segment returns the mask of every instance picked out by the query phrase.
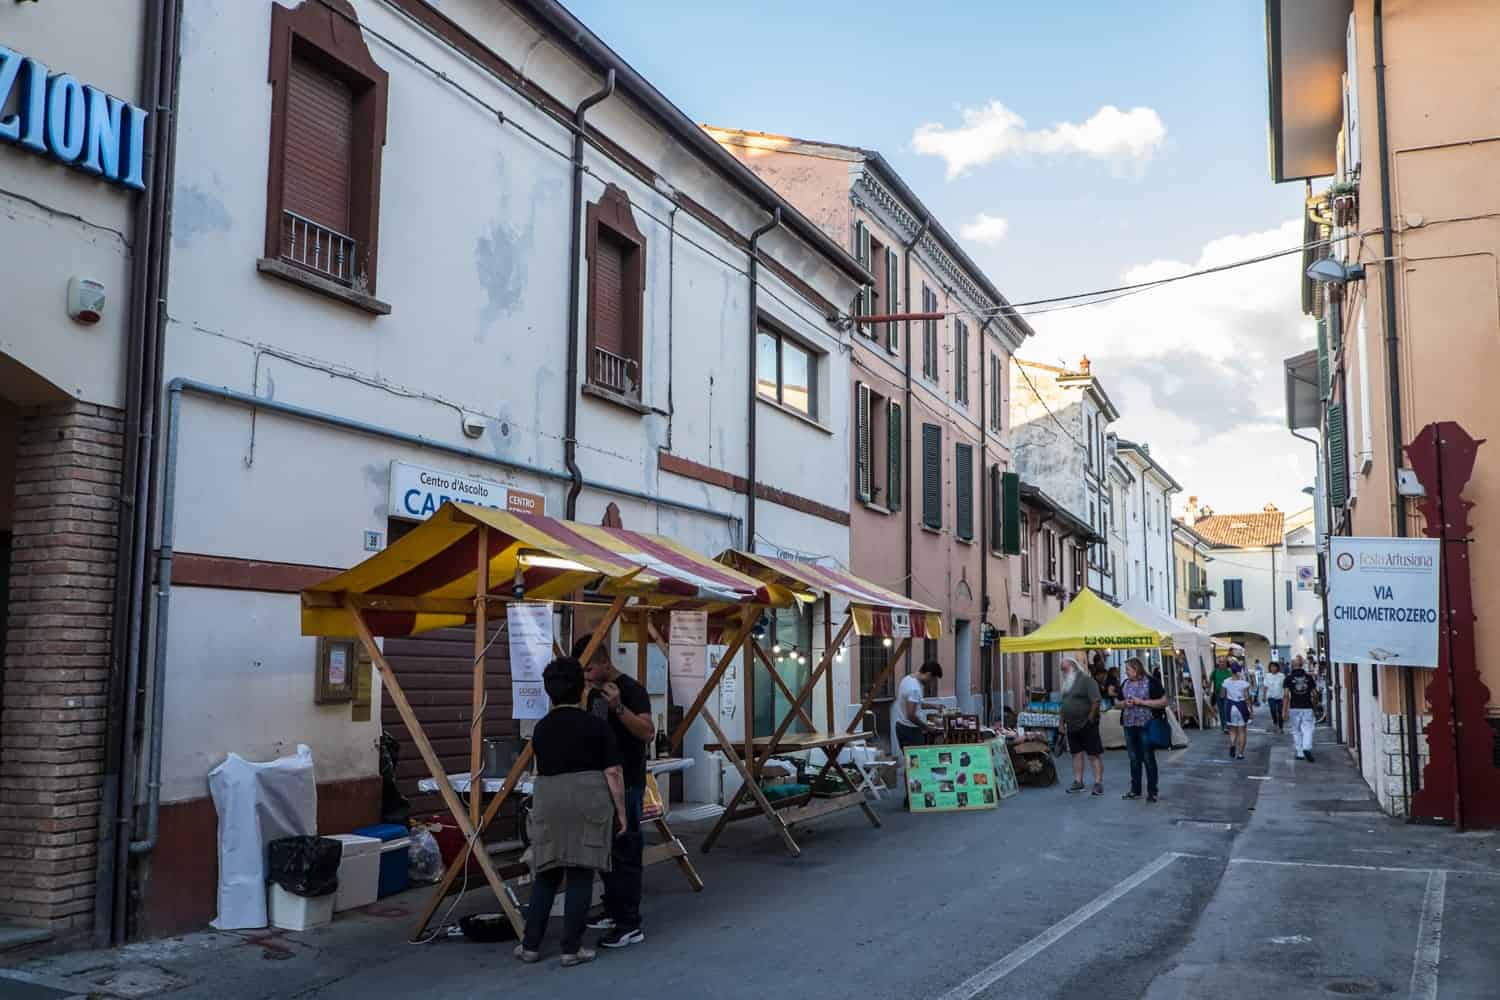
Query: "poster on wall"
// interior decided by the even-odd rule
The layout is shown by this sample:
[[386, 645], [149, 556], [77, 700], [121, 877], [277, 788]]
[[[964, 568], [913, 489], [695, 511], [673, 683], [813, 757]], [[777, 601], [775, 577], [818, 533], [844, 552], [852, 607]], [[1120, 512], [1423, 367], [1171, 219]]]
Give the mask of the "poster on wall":
[[707, 612], [702, 610], [671, 611], [668, 671], [674, 700], [682, 704], [690, 704], [702, 688], [707, 672], [707, 641], [708, 635]]
[[1328, 604], [1330, 659], [1335, 662], [1435, 668], [1438, 660], [1440, 540], [1427, 538], [1336, 537], [1331, 539]]
[[910, 809], [914, 812], [928, 812], [994, 809], [999, 800], [993, 756], [989, 744], [978, 743], [905, 748], [907, 793]]
[[507, 605], [507, 633], [512, 681], [512, 718], [517, 720], [540, 719], [548, 712], [550, 704], [543, 686], [543, 670], [554, 654], [553, 605], [549, 602], [517, 602]]

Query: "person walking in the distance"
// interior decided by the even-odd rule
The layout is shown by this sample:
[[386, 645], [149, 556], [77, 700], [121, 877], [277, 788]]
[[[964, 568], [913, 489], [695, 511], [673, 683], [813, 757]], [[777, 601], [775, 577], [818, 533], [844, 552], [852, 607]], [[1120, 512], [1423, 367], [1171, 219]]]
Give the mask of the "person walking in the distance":
[[1231, 667], [1232, 675], [1222, 686], [1227, 722], [1230, 729], [1230, 757], [1244, 761], [1249, 721], [1253, 718], [1253, 709], [1250, 702], [1250, 684], [1244, 677], [1243, 665], [1235, 661]]
[[[605, 917], [589, 926], [606, 932], [599, 942], [602, 947], [616, 949], [643, 942], [640, 908], [642, 895], [644, 838], [641, 827], [646, 781], [646, 749], [656, 734], [649, 695], [644, 687], [633, 678], [614, 668], [606, 645], [601, 642], [585, 669], [592, 689], [588, 708], [595, 716], [607, 722], [617, 742], [622, 763], [626, 822], [624, 831], [615, 839], [611, 869], [603, 876]], [[589, 638], [583, 635], [573, 644], [575, 658], [585, 652]]]
[[1066, 655], [1061, 661], [1062, 681], [1060, 718], [1062, 729], [1066, 732], [1069, 749], [1072, 754], [1074, 782], [1067, 790], [1071, 794], [1084, 790], [1084, 763], [1086, 754], [1092, 767], [1094, 782], [1092, 795], [1103, 795], [1103, 748], [1099, 725], [1101, 693], [1097, 682], [1082, 670], [1076, 659]]
[[1278, 734], [1284, 733], [1284, 688], [1286, 677], [1282, 672], [1279, 661], [1274, 660], [1269, 663], [1269, 669], [1265, 681], [1265, 697], [1270, 710], [1272, 724]]
[[1211, 676], [1212, 694], [1214, 704], [1219, 721], [1219, 726], [1222, 732], [1228, 733], [1227, 712], [1222, 687], [1223, 683], [1232, 675], [1228, 665], [1230, 661], [1223, 661], [1217, 664]]
[[1146, 677], [1141, 659], [1132, 656], [1126, 662], [1127, 678], [1122, 685], [1123, 703], [1121, 717], [1130, 763], [1131, 789], [1123, 798], [1138, 799], [1142, 790], [1142, 770], [1145, 770], [1147, 802], [1152, 803], [1158, 802], [1159, 780], [1155, 749], [1150, 740], [1149, 729], [1152, 718], [1167, 705], [1165, 688], [1157, 677]]
[[1286, 676], [1285, 689], [1289, 720], [1293, 730], [1295, 754], [1296, 758], [1310, 762], [1314, 760], [1312, 748], [1317, 700], [1317, 686], [1315, 677], [1305, 669], [1305, 660], [1300, 654], [1293, 658], [1291, 672]]
[[523, 962], [537, 963], [557, 890], [566, 882], [566, 889], [561, 962], [565, 967], [593, 961], [597, 953], [582, 946], [595, 872], [610, 870], [612, 834], [626, 828], [624, 785], [619, 749], [608, 725], [582, 708], [585, 687], [583, 667], [573, 658], [558, 658], [545, 668], [542, 683], [554, 707], [535, 726], [532, 742], [536, 765], [529, 824], [534, 880], [523, 937], [513, 953]]

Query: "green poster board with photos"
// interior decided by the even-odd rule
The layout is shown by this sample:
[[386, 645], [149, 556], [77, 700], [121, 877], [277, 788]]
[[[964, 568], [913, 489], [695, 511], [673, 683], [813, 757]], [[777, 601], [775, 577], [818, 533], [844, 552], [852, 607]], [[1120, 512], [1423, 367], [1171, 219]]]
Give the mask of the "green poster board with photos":
[[980, 810], [996, 808], [999, 798], [992, 754], [989, 744], [980, 743], [904, 748], [908, 799], [911, 810], [917, 812]]

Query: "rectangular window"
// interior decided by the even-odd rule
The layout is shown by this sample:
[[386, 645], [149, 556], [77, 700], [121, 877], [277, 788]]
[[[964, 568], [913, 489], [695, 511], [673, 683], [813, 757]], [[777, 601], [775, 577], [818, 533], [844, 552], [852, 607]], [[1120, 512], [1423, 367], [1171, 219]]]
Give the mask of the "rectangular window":
[[[899, 296], [899, 259], [897, 254], [892, 248], [886, 251], [885, 272], [885, 294], [886, 312], [894, 314], [901, 311]], [[900, 324], [896, 321], [890, 321], [886, 325], [888, 351], [893, 354], [900, 353]]]
[[1004, 375], [1004, 367], [1001, 356], [993, 353], [990, 357], [989, 386], [989, 426], [992, 431], [998, 432], [1003, 429], [1003, 390], [1002, 379]]
[[1285, 582], [1285, 590], [1286, 610], [1289, 612], [1293, 610], [1293, 584], [1290, 579]]
[[972, 540], [974, 535], [973, 516], [973, 445], [961, 443], [956, 445], [955, 457], [956, 503], [956, 523], [955, 528], [958, 538], [967, 541]]
[[887, 481], [886, 506], [890, 511], [900, 511], [903, 505], [904, 431], [903, 411], [900, 404], [891, 401], [888, 407]]
[[810, 417], [818, 417], [816, 385], [818, 359], [812, 351], [776, 330], [764, 326], [759, 329], [757, 339], [756, 378], [758, 394]]
[[[922, 320], [923, 338], [922, 372], [925, 377], [934, 381], [939, 381], [938, 366], [938, 321], [934, 319]], [[922, 290], [922, 312], [933, 313], [938, 311], [938, 302], [936, 294], [924, 283]]]
[[270, 79], [273, 88], [264, 271], [289, 278], [337, 298], [339, 285], [372, 297], [354, 302], [375, 313], [389, 312], [389, 307], [373, 303], [376, 281], [376, 257], [381, 159], [385, 140], [388, 77], [372, 59], [359, 30], [329, 33], [325, 12], [312, 8], [287, 9], [276, 5], [272, 13]]
[[[870, 231], [863, 221], [856, 220], [854, 229], [853, 254], [857, 261], [867, 269], [871, 269], [872, 257], [872, 244]], [[862, 317], [872, 314], [873, 289], [869, 286], [862, 286], [856, 299], [855, 308], [856, 316]], [[869, 336], [870, 332], [868, 325], [861, 322], [858, 327], [860, 333]]]
[[872, 478], [871, 415], [871, 392], [868, 386], [862, 383], [856, 383], [856, 408], [855, 459], [857, 494], [860, 500], [867, 503], [872, 502]]
[[964, 321], [956, 321], [954, 325], [954, 369], [954, 395], [957, 402], [966, 406], [969, 402], [968, 343], [969, 330]]
[[1021, 523], [1020, 582], [1022, 593], [1029, 593], [1031, 588], [1031, 565], [1032, 543], [1029, 528], [1030, 519], [1028, 513], [1022, 513], [1020, 519]]
[[1086, 437], [1087, 459], [1090, 470], [1094, 469], [1095, 453], [1094, 443], [1095, 437], [1093, 419], [1089, 414], [1086, 418]]
[[587, 312], [588, 384], [634, 400], [640, 400], [645, 268], [645, 238], [636, 225], [625, 191], [609, 184], [597, 202], [588, 205], [586, 213], [587, 255], [589, 263]]
[[1079, 546], [1074, 549], [1073, 572], [1073, 588], [1075, 592], [1083, 590], [1087, 551], [1085, 547]]
[[1003, 519], [1003, 479], [1001, 469], [997, 463], [990, 467], [988, 484], [989, 522], [988, 528], [989, 534], [988, 544], [992, 552], [999, 553], [1003, 551], [1004, 524]]
[[1053, 583], [1059, 582], [1059, 575], [1057, 541], [1055, 533], [1050, 529], [1043, 529], [1042, 535], [1045, 558], [1045, 581]]
[[1243, 581], [1239, 579], [1227, 579], [1223, 581], [1224, 595], [1223, 609], [1227, 611], [1244, 610], [1243, 597]]
[[[892, 650], [884, 646], [884, 638], [877, 636], [864, 636], [859, 639], [860, 691], [858, 696], [861, 701], [870, 694], [874, 683], [888, 664]], [[888, 675], [874, 694], [878, 698], [889, 698], [893, 696], [892, 678]]]
[[942, 434], [940, 425], [924, 423], [922, 427], [923, 507], [922, 511], [923, 525], [933, 529], [942, 529], [941, 479], [941, 460]]

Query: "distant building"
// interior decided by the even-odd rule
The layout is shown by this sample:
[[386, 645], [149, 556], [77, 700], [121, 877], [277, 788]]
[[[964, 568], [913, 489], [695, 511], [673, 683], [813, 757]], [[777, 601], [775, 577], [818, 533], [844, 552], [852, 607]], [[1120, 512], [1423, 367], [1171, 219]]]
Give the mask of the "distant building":
[[1170, 526], [1172, 495], [1181, 491], [1180, 484], [1152, 457], [1149, 445], [1119, 439], [1118, 454], [1135, 481], [1127, 490], [1128, 519], [1126, 552], [1129, 560], [1127, 598], [1139, 595], [1158, 610], [1170, 616], [1175, 615], [1174, 557]]

